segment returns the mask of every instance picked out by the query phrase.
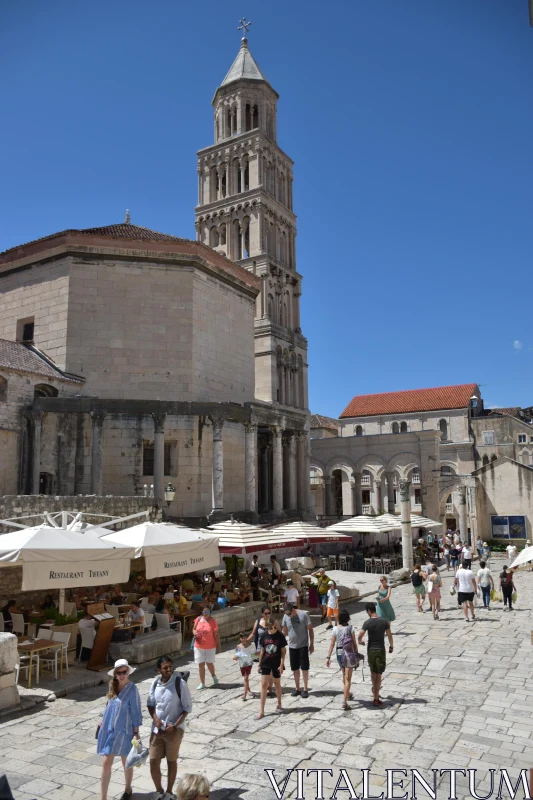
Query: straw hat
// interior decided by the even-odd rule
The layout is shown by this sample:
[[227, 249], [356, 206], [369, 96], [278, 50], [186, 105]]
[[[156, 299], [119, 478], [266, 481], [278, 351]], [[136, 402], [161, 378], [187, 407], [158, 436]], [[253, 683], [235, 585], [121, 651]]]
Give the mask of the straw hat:
[[114, 677], [115, 670], [121, 667], [128, 667], [128, 676], [134, 672], [136, 668], [129, 665], [127, 659], [118, 659], [115, 663], [113, 668], [106, 673], [111, 677]]

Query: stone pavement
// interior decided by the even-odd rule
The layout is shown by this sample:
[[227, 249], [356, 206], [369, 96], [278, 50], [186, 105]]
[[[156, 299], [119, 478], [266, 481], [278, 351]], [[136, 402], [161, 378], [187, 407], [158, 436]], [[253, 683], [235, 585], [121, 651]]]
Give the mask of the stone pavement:
[[[256, 722], [258, 700], [241, 701], [241, 678], [230, 648], [217, 657], [217, 671], [220, 687], [196, 693], [197, 671], [190, 663], [194, 705], [182, 747], [179, 771], [203, 771], [212, 782], [211, 800], [267, 800], [276, 796], [263, 769], [273, 767], [280, 782], [288, 769], [333, 769], [334, 777], [324, 776], [324, 797], [350, 798], [349, 791], [332, 794], [341, 769], [345, 767], [355, 789], [361, 791], [361, 770], [369, 768], [369, 796], [385, 792], [385, 768], [418, 769], [430, 781], [431, 769], [476, 768], [476, 789], [480, 797], [490, 794], [490, 769], [507, 768], [512, 778], [533, 765], [532, 740], [533, 735], [530, 632], [533, 626], [533, 573], [521, 573], [515, 578], [519, 595], [516, 612], [504, 613], [500, 602], [489, 612], [477, 609], [478, 622], [466, 624], [448, 590], [452, 575], [445, 572], [441, 620], [435, 622], [429, 613], [417, 614], [410, 584], [393, 589], [395, 653], [389, 657], [383, 688], [384, 706], [378, 710], [372, 706], [368, 668], [357, 671], [353, 686], [355, 700], [350, 711], [342, 712], [341, 677], [338, 670], [324, 665], [330, 635], [322, 624], [315, 627], [316, 651], [312, 659], [309, 700], [290, 697], [291, 677], [287, 672], [283, 682], [285, 715], [274, 715], [275, 700], [268, 701], [266, 718]], [[1, 770], [7, 773], [17, 799], [99, 800], [100, 759], [95, 754], [94, 731], [104, 703], [104, 686], [84, 690], [0, 724]], [[134, 800], [155, 798], [147, 765], [134, 773]], [[120, 797], [123, 790], [120, 765], [116, 764], [108, 798]], [[357, 630], [365, 619], [364, 602], [347, 605]], [[140, 670], [134, 676], [145, 701], [152, 676]], [[305, 777], [303, 798], [316, 798], [316, 776]], [[467, 780], [458, 775], [457, 800], [470, 797]], [[449, 777], [439, 778], [437, 798], [449, 798]], [[283, 797], [298, 798], [295, 777], [290, 778]], [[492, 566], [496, 575], [503, 561], [500, 557]], [[260, 686], [254, 669], [251, 688]], [[493, 797], [497, 795], [499, 776], [497, 771]], [[419, 787], [418, 798], [430, 796]], [[398, 798], [407, 790], [395, 789]], [[143, 728], [145, 741], [148, 737], [148, 727]]]

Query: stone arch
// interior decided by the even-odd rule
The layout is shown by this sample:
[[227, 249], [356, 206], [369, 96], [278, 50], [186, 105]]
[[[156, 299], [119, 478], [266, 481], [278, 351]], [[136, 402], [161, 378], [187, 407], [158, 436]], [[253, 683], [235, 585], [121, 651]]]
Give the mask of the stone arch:
[[58, 397], [58, 390], [56, 387], [46, 384], [38, 384], [34, 386], [34, 399], [44, 397]]
[[352, 473], [355, 469], [353, 464], [350, 459], [343, 458], [342, 461], [335, 457], [328, 462], [326, 466], [326, 476], [330, 476], [334, 470], [339, 470], [344, 471], [349, 478], [351, 479]]
[[392, 457], [386, 466], [386, 471], [397, 472], [401, 480], [407, 478], [408, 473], [412, 471], [414, 468], [419, 466], [418, 461], [418, 456], [408, 451], [404, 452], [398, 453]]
[[393, 422], [391, 425], [391, 431], [393, 434], [397, 434], [401, 431], [400, 430], [398, 422]]
[[369, 453], [362, 456], [356, 463], [356, 471], [361, 472], [365, 469], [369, 470], [371, 474], [375, 477], [386, 468], [386, 462], [380, 455]]
[[363, 426], [361, 425], [355, 425], [354, 428], [354, 435], [357, 436], [362, 436], [363, 434]]
[[400, 424], [400, 433], [407, 433], [408, 431], [408, 426], [406, 421], [402, 421]]

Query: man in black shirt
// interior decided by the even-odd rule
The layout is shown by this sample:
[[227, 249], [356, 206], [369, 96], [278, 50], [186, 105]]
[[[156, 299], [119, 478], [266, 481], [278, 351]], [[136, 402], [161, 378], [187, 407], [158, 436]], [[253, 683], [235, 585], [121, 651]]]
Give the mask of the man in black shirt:
[[382, 675], [386, 667], [385, 634], [387, 635], [389, 642], [389, 653], [393, 653], [393, 639], [389, 622], [385, 619], [378, 617], [376, 611], [376, 604], [372, 602], [366, 604], [366, 610], [369, 618], [363, 625], [358, 637], [358, 644], [364, 645], [363, 640], [366, 632], [368, 635], [368, 649], [367, 654], [368, 662], [371, 673], [373, 700], [373, 705], [378, 706], [382, 705], [379, 695], [382, 681]]
[[284, 670], [287, 641], [284, 636], [277, 628], [274, 620], [268, 618], [267, 629], [262, 635], [259, 641], [260, 652], [258, 670], [261, 675], [260, 709], [256, 719], [261, 719], [264, 715], [267, 692], [271, 679], [273, 680], [278, 704], [274, 713], [281, 713], [282, 705], [281, 674]]

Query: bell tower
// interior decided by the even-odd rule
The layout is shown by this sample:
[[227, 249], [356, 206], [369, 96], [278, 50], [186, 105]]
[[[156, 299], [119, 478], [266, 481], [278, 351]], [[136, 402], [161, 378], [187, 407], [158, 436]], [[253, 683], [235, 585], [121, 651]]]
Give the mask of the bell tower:
[[277, 103], [279, 96], [269, 83], [252, 56], [245, 34], [236, 58], [226, 76], [216, 91], [212, 103], [214, 111], [214, 144], [198, 152], [198, 205], [195, 210], [197, 238], [261, 278], [262, 290], [257, 300], [255, 320], [255, 395], [257, 400], [294, 408], [308, 409], [307, 376], [307, 342], [300, 328], [301, 277], [296, 268], [296, 217], [293, 211], [293, 162], [277, 144]]

